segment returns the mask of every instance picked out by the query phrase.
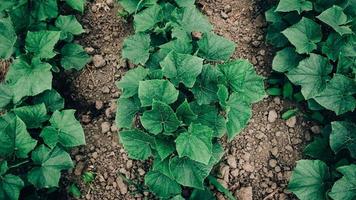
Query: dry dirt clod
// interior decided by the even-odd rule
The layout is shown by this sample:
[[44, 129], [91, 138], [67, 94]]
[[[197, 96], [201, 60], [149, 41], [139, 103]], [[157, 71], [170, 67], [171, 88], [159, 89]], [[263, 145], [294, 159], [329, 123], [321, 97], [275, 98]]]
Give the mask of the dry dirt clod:
[[277, 161], [275, 159], [271, 159], [270, 161], [269, 159], [269, 165], [271, 168], [275, 168], [277, 165]]
[[100, 68], [104, 66], [105, 66], [106, 62], [104, 58], [102, 57], [104, 56], [98, 55], [94, 55], [93, 58], [93, 63], [96, 68]]
[[275, 122], [278, 117], [278, 115], [276, 111], [277, 110], [270, 110], [268, 116], [268, 121], [272, 123]]
[[238, 168], [237, 167], [237, 162], [235, 156], [231, 155], [230, 154], [227, 158], [227, 162], [230, 167], [234, 169]]
[[83, 170], [85, 166], [84, 162], [83, 162], [79, 161], [81, 162], [76, 163], [76, 167], [75, 168], [74, 173], [76, 176], [80, 176], [81, 175]]
[[104, 104], [103, 103], [102, 101], [98, 100], [95, 102], [95, 107], [97, 110], [101, 110], [102, 109]]
[[126, 184], [125, 184], [123, 180], [119, 175], [116, 180], [117, 185], [121, 194], [124, 195], [128, 192], [128, 188]]
[[103, 122], [101, 125], [101, 132], [104, 134], [110, 131], [111, 126], [109, 122]]
[[296, 116], [294, 116], [290, 118], [286, 121], [286, 125], [291, 128], [294, 128], [296, 124], [297, 120]]
[[235, 196], [238, 196], [236, 197], [240, 200], [253, 200], [253, 196], [252, 187], [244, 187], [240, 188], [240, 189], [236, 191]]

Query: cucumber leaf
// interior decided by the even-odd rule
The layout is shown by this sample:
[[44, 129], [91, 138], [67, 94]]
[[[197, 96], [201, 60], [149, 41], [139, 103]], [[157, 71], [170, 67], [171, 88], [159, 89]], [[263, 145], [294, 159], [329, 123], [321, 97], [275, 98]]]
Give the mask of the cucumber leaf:
[[134, 120], [136, 115], [140, 110], [141, 109], [141, 105], [137, 96], [133, 96], [135, 97], [126, 98], [120, 97], [117, 103], [118, 108], [116, 114], [116, 124], [118, 128], [131, 128], [133, 125]]
[[148, 60], [150, 55], [149, 50], [150, 52], [150, 46], [151, 40], [149, 35], [142, 33], [136, 33], [136, 34], [125, 39], [124, 42], [122, 53], [123, 58], [127, 58], [128, 59], [135, 64], [140, 64], [144, 65]]
[[330, 145], [333, 151], [336, 153], [344, 149], [348, 149], [350, 153], [353, 158], [356, 158], [356, 124], [350, 122], [342, 121], [331, 122], [332, 130], [330, 137]]
[[202, 39], [197, 42], [199, 47], [198, 56], [199, 56], [208, 60], [213, 61], [225, 61], [229, 59], [232, 55], [234, 53], [235, 49], [236, 46], [234, 42], [229, 40], [210, 32], [208, 32], [203, 35]]
[[142, 106], [151, 106], [154, 100], [159, 101], [161, 101], [167, 104], [169, 104], [173, 103], [178, 99], [178, 95], [179, 93], [172, 83], [166, 80], [148, 80], [144, 81], [140, 81], [139, 84], [138, 94], [141, 102]]
[[143, 132], [135, 129], [136, 130], [127, 130], [119, 132], [120, 143], [121, 142], [122, 143], [130, 158], [140, 160], [145, 160], [149, 158], [152, 154], [151, 146], [154, 142], [154, 138]]
[[65, 70], [74, 69], [79, 71], [85, 67], [85, 65], [89, 63], [91, 59], [89, 55], [85, 52], [82, 46], [77, 44], [71, 43], [64, 45], [61, 50], [61, 57], [62, 55], [61, 61], [61, 65]]
[[277, 12], [286, 12], [297, 11], [298, 13], [299, 14], [303, 12], [304, 11], [309, 11], [313, 9], [313, 3], [307, 0], [280, 0], [278, 5], [276, 9]]
[[29, 129], [34, 128], [40, 128], [42, 127], [42, 123], [48, 120], [47, 112], [45, 104], [42, 103], [42, 104], [33, 105], [20, 107], [14, 109], [14, 113], [25, 123], [27, 128]]
[[343, 11], [343, 8], [339, 7], [340, 6], [333, 5], [333, 6], [321, 13], [317, 18], [334, 29], [334, 30], [342, 36], [346, 34], [353, 34], [353, 32], [350, 27], [350, 26], [346, 24], [349, 23], [349, 20], [347, 16]]
[[117, 83], [118, 88], [122, 89], [121, 99], [122, 98], [128, 98], [133, 96], [137, 94], [138, 92], [139, 85], [139, 81], [141, 81], [145, 79], [147, 77], [148, 73], [148, 69], [146, 69], [140, 66], [138, 66], [138, 67], [127, 72], [123, 78], [118, 82]]
[[336, 169], [344, 176], [342, 178], [336, 181], [331, 190], [328, 195], [333, 199], [338, 200], [350, 200], [355, 199], [356, 195], [356, 167], [355, 163], [350, 165], [340, 167]]
[[17, 40], [17, 36], [10, 18], [9, 17], [7, 18], [1, 18], [0, 21], [0, 59], [8, 59], [13, 53], [15, 49], [14, 48], [15, 44]]

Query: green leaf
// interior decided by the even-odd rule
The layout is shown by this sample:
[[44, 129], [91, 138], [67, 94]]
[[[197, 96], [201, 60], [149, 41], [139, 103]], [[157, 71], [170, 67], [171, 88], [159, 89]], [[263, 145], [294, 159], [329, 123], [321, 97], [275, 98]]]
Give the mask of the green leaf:
[[167, 55], [167, 57], [159, 64], [161, 65], [164, 76], [165, 76], [170, 79], [172, 83], [176, 86], [178, 86], [180, 82], [181, 83], [182, 83], [189, 88], [193, 87], [194, 84], [196, 80], [196, 77], [201, 73], [203, 64], [203, 59], [202, 59], [198, 57], [186, 54], [181, 54], [173, 52], [172, 52]]
[[192, 40], [182, 39], [174, 39], [174, 40], [159, 46], [160, 50], [160, 54], [161, 52], [164, 56], [165, 57], [172, 51], [182, 54], [191, 54], [193, 49], [193, 47], [191, 41]]
[[10, 18], [9, 17], [7, 18], [1, 18], [0, 21], [0, 59], [6, 59], [10, 58], [15, 49], [14, 48], [15, 44], [17, 40], [17, 36]]
[[211, 188], [205, 188], [204, 190], [196, 189], [193, 190], [191, 196], [190, 195], [189, 200], [203, 200], [201, 199], [208, 200], [216, 200], [216, 198], [213, 193], [210, 189]]
[[212, 30], [212, 26], [209, 22], [207, 18], [194, 6], [190, 7], [188, 7], [177, 9], [175, 13], [173, 14], [175, 18], [177, 24], [184, 30], [189, 33], [194, 32], [209, 32]]
[[346, 34], [353, 34], [353, 32], [348, 24], [350, 22], [347, 16], [343, 11], [343, 8], [339, 7], [340, 6], [333, 5], [333, 6], [321, 13], [317, 18], [334, 29], [334, 30], [342, 36]]
[[340, 52], [341, 52], [343, 47], [347, 41], [341, 37], [341, 36], [336, 33], [332, 32], [333, 33], [329, 34], [327, 39], [326, 42], [322, 43], [322, 50], [323, 54], [327, 55], [327, 56], [330, 60], [335, 61], [339, 58]]
[[139, 130], [124, 130], [126, 131], [121, 131], [119, 134], [120, 142], [122, 143], [130, 158], [140, 160], [145, 160], [149, 158], [152, 154], [151, 145], [154, 141], [154, 138], [143, 132]]
[[297, 108], [293, 109], [288, 110], [282, 114], [281, 118], [284, 120], [288, 120], [290, 118], [294, 116], [296, 116], [299, 111], [299, 109]]
[[0, 84], [0, 110], [5, 107], [12, 102], [14, 94], [13, 95], [13, 90], [9, 85], [5, 84]]
[[300, 200], [321, 199], [326, 199], [327, 189], [328, 191], [328, 186], [327, 182], [330, 181], [330, 175], [328, 167], [325, 163], [319, 160], [301, 160], [297, 161], [297, 165], [292, 174], [288, 187], [289, 191], [293, 192]]
[[171, 133], [177, 130], [181, 123], [174, 112], [171, 107], [163, 102], [158, 101], [154, 101], [152, 106], [152, 110], [144, 112], [142, 117], [141, 118], [141, 122], [144, 128], [150, 132], [151, 133], [156, 135], [163, 132], [167, 134]]
[[81, 197], [81, 193], [80, 190], [77, 185], [73, 183], [73, 184], [70, 185], [68, 189], [68, 193], [71, 195], [75, 198], [79, 198]]
[[129, 37], [124, 40], [124, 43], [122, 53], [123, 58], [125, 58], [129, 59], [132, 63], [136, 64], [140, 64], [144, 65], [148, 60], [150, 55], [149, 50], [150, 52], [150, 46], [151, 40], [149, 35], [141, 33], [136, 33], [136, 34]]
[[65, 16], [61, 15], [56, 19], [55, 24], [55, 26], [61, 30], [61, 34], [60, 39], [63, 40], [71, 36], [75, 35], [79, 35], [85, 32], [81, 25], [77, 20], [75, 16], [71, 15]]
[[229, 92], [227, 87], [225, 85], [219, 84], [218, 87], [219, 88], [217, 94], [219, 101], [220, 105], [225, 108], [227, 105], [227, 101], [229, 96]]
[[329, 193], [329, 195], [332, 199], [337, 200], [352, 200], [356, 198], [356, 167], [355, 163], [350, 165], [340, 167], [336, 169], [344, 176], [342, 178], [336, 181], [331, 190]]
[[214, 142], [212, 148], [212, 155], [208, 165], [212, 166], [217, 164], [220, 161], [224, 154], [224, 149], [220, 143], [218, 142]]
[[207, 105], [203, 105], [201, 106], [196, 103], [198, 102], [192, 102], [190, 105], [192, 110], [197, 116], [196, 120], [192, 121], [196, 124], [201, 124], [210, 127], [214, 132], [214, 137], [221, 137], [226, 131], [226, 123], [224, 117], [220, 115], [216, 107], [215, 106]]
[[283, 22], [282, 15], [281, 13], [277, 12], [275, 12], [277, 7], [278, 6], [274, 6], [272, 7], [265, 12], [265, 17], [267, 22], [274, 24], [275, 23], [281, 23]]
[[31, 137], [27, 130], [24, 122], [18, 117], [12, 113], [7, 114], [0, 117], [0, 143], [2, 144], [0, 147], [0, 157], [6, 157], [15, 154], [19, 158], [25, 158], [29, 155], [27, 154], [34, 149], [37, 143], [37, 141]]
[[141, 10], [141, 9], [145, 7], [149, 7], [156, 4], [157, 0], [119, 0], [120, 5], [130, 14], [134, 13]]
[[154, 5], [154, 6], [147, 8], [134, 15], [134, 25], [135, 31], [136, 33], [140, 32], [144, 32], [153, 29], [156, 25], [156, 24], [162, 20], [162, 10], [161, 6], [157, 5]]
[[302, 87], [301, 91], [305, 99], [309, 99], [316, 96], [325, 89], [327, 81], [329, 80], [329, 75], [332, 71], [333, 66], [329, 63], [328, 59], [322, 56], [312, 53], [309, 57], [301, 61], [298, 66], [289, 72], [287, 76], [291, 82]]
[[41, 103], [43, 104], [40, 104], [28, 106], [19, 107], [14, 109], [15, 114], [25, 123], [27, 128], [29, 129], [34, 128], [38, 128], [42, 127], [42, 123], [48, 120], [47, 112], [45, 104]]
[[217, 100], [217, 94], [218, 88], [217, 86], [219, 77], [221, 76], [221, 72], [219, 71], [217, 67], [208, 64], [203, 66], [201, 74], [198, 76], [195, 84], [192, 89], [192, 92], [197, 101], [199, 105], [208, 104], [209, 104]]
[[51, 126], [48, 126], [43, 129], [40, 135], [48, 146], [52, 148], [56, 146], [58, 142], [65, 147], [74, 147], [86, 144], [85, 139], [83, 128], [82, 128], [80, 123], [76, 119], [74, 115], [75, 110], [64, 110], [62, 111], [55, 111], [50, 119]]
[[290, 42], [291, 43], [296, 47], [296, 51], [300, 54], [306, 53], [310, 53], [317, 48], [317, 47], [316, 43], [320, 42], [322, 38], [321, 27], [321, 26], [312, 20], [304, 17], [296, 24], [295, 24], [288, 28], [283, 31], [282, 32], [283, 35], [287, 37]]
[[86, 184], [90, 184], [91, 183], [95, 180], [96, 174], [92, 172], [88, 171], [87, 171], [83, 173], [81, 177], [83, 182]]
[[178, 154], [180, 158], [181, 158], [186, 156], [195, 161], [208, 165], [211, 158], [212, 150], [212, 142], [213, 130], [206, 126], [200, 124], [196, 124], [192, 123], [189, 127], [188, 131], [180, 134], [175, 141]]
[[215, 61], [225, 61], [229, 59], [231, 57], [235, 50], [236, 44], [232, 41], [229, 40], [210, 32], [208, 32], [203, 35], [202, 39], [197, 42], [198, 44], [199, 50], [198, 54], [199, 56], [208, 60]]
[[36, 166], [28, 173], [27, 178], [29, 182], [39, 189], [44, 188], [58, 187], [59, 182], [61, 174], [61, 170], [65, 170], [73, 168], [73, 163], [69, 154], [65, 151], [58, 147], [51, 149], [45, 146], [46, 145], [41, 145], [35, 149], [32, 153], [32, 161]]
[[4, 175], [9, 170], [7, 161], [5, 160], [4, 160], [0, 162], [0, 176]]
[[133, 125], [134, 120], [136, 115], [140, 110], [141, 109], [141, 105], [138, 98], [135, 96], [136, 97], [126, 98], [122, 98], [124, 97], [119, 98], [117, 103], [118, 108], [116, 114], [116, 124], [118, 128], [131, 128]]
[[285, 47], [288, 43], [288, 39], [280, 32], [283, 30], [287, 27], [287, 24], [283, 22], [277, 22], [279, 23], [270, 24], [267, 28], [266, 41], [270, 44], [278, 48]]
[[356, 104], [356, 100], [352, 95], [356, 94], [356, 85], [355, 81], [346, 77], [340, 74], [335, 74], [333, 78], [328, 82], [325, 89], [319, 94], [314, 98], [319, 104], [328, 109], [334, 111], [338, 116], [346, 112], [355, 110]]
[[161, 159], [162, 160], [163, 160], [169, 156], [169, 155], [175, 151], [175, 145], [172, 139], [170, 138], [155, 138], [155, 148], [158, 154]]
[[188, 125], [196, 119], [197, 119], [197, 115], [193, 112], [187, 100], [186, 100], [177, 108], [176, 113], [179, 120], [184, 122], [187, 126]]
[[61, 32], [57, 31], [46, 31], [30, 32], [30, 30], [27, 34], [25, 47], [27, 51], [33, 53], [36, 57], [44, 59], [48, 59], [53, 58], [56, 54], [54, 51], [54, 47], [57, 43], [59, 41], [60, 35]]
[[137, 67], [137, 68], [127, 71], [124, 77], [115, 85], [119, 86], [117, 87], [123, 90], [121, 97], [124, 98], [128, 98], [133, 96], [137, 94], [138, 92], [139, 85], [139, 81], [141, 81], [145, 79], [147, 77], [148, 73], [149, 70], [144, 68], [140, 66]]
[[42, 93], [34, 97], [33, 98], [33, 103], [35, 104], [39, 104], [43, 103], [45, 104], [47, 109], [49, 112], [53, 112], [57, 110], [60, 110], [64, 108], [64, 100], [56, 90], [47, 90]]
[[220, 70], [224, 76], [224, 82], [226, 82], [232, 90], [234, 92], [238, 95], [241, 100], [249, 103], [253, 103], [257, 102], [261, 100], [266, 96], [264, 88], [264, 80], [262, 76], [257, 75], [253, 66], [253, 65], [246, 60], [236, 60], [234, 61], [219, 65], [218, 66]]
[[50, 64], [37, 61], [33, 61], [31, 65], [30, 65], [25, 61], [21, 59], [16, 59], [10, 67], [6, 77], [6, 81], [12, 88], [14, 92], [14, 102], [16, 103], [20, 101], [23, 97], [28, 96], [34, 96], [41, 93], [46, 90], [52, 88], [52, 75], [51, 70], [52, 66]]
[[350, 122], [342, 121], [331, 122], [332, 127], [332, 131], [330, 137], [330, 145], [333, 151], [336, 153], [344, 149], [348, 149], [350, 153], [353, 158], [356, 158], [356, 124]]
[[20, 192], [24, 186], [24, 183], [20, 177], [10, 174], [8, 174], [4, 176], [0, 176], [0, 199], [13, 200], [18, 200], [20, 195]]
[[72, 8], [83, 13], [85, 4], [87, 2], [84, 0], [65, 0], [68, 5]]
[[314, 137], [314, 141], [307, 145], [303, 152], [306, 155], [310, 157], [315, 159], [319, 159], [325, 162], [329, 162], [333, 160], [334, 158], [334, 154], [330, 147], [329, 143], [329, 139], [331, 130], [330, 126], [327, 126], [326, 128], [322, 130], [321, 135], [320, 137]]
[[291, 47], [287, 47], [277, 52], [276, 55], [273, 60], [272, 66], [273, 70], [280, 72], [286, 72], [291, 70], [297, 67], [302, 57], [298, 54], [296, 53], [295, 48]]
[[175, 0], [175, 1], [179, 7], [193, 7], [195, 3], [195, 0]]
[[40, 21], [43, 21], [47, 19], [51, 19], [57, 17], [58, 13], [58, 9], [57, 0], [37, 0], [33, 2], [32, 13], [35, 18]]
[[175, 180], [180, 184], [184, 186], [189, 187], [200, 189], [204, 189], [204, 185], [203, 183], [205, 179], [209, 174], [212, 168], [211, 166], [208, 166], [192, 160], [186, 157], [181, 158], [175, 157], [170, 160], [170, 170]]
[[278, 5], [275, 11], [280, 12], [286, 12], [297, 11], [298, 13], [299, 14], [303, 12], [304, 11], [309, 11], [313, 9], [313, 5], [312, 2], [305, 0], [281, 0]]
[[227, 120], [226, 124], [227, 130], [227, 134], [230, 141], [245, 128], [249, 120], [252, 116], [252, 112], [251, 105], [250, 105], [241, 99], [240, 95], [237, 93], [232, 93], [229, 98], [228, 102], [227, 103]]
[[147, 80], [145, 81], [140, 81], [139, 84], [138, 94], [141, 102], [142, 106], [151, 106], [154, 100], [159, 101], [161, 101], [167, 104], [169, 104], [173, 103], [177, 100], [179, 92], [178, 91], [174, 86], [173, 84], [166, 80]]
[[88, 64], [89, 63], [91, 59], [89, 55], [85, 52], [82, 46], [77, 44], [71, 43], [64, 45], [61, 50], [61, 57], [62, 55], [61, 62], [61, 66], [66, 70], [73, 69], [80, 70], [84, 68], [86, 64]]
[[154, 194], [162, 198], [167, 198], [180, 194], [182, 191], [181, 187], [177, 182], [173, 180], [169, 177], [158, 171], [149, 171], [145, 176], [145, 183], [150, 189]]

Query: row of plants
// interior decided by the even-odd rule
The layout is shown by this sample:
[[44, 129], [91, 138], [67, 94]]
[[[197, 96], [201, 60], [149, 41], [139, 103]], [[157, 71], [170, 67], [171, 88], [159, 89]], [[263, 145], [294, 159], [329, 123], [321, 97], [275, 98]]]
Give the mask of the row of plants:
[[225, 152], [220, 139], [226, 135], [230, 142], [247, 124], [252, 114], [252, 104], [263, 99], [265, 95], [263, 78], [257, 75], [252, 65], [246, 60], [229, 60], [235, 49], [235, 44], [231, 41], [214, 33], [208, 20], [197, 8], [194, 0], [119, 0], [127, 15], [133, 17], [134, 34], [125, 39], [122, 54], [130, 62], [139, 66], [129, 70], [123, 78], [116, 85], [122, 90], [122, 94], [118, 100], [116, 123], [120, 129], [119, 138], [130, 158], [141, 160], [153, 159], [152, 169], [145, 175], [145, 183], [151, 192], [161, 199], [215, 199], [209, 188], [209, 183], [214, 185], [230, 199], [235, 199], [226, 189], [222, 187], [210, 173], [215, 165], [219, 162]]
[[47, 198], [58, 187], [62, 171], [73, 167], [73, 162], [68, 152], [71, 148], [85, 144], [85, 139], [83, 129], [75, 117], [75, 110], [66, 110], [64, 100], [61, 96], [53, 87], [53, 76], [64, 70], [81, 70], [91, 59], [79, 44], [75, 43], [73, 38], [85, 32], [74, 15], [68, 15], [68, 13], [76, 14], [83, 12], [85, 0], [67, 0], [63, 1], [51, 0], [6, 0], [0, 2], [0, 59], [11, 60], [11, 65], [3, 83], [0, 83], [0, 200], [39, 199]]
[[273, 60], [273, 70], [286, 76], [279, 78], [279, 74], [270, 79], [271, 87], [269, 91], [274, 94], [283, 94], [283, 96], [305, 104], [309, 108], [306, 112], [310, 118], [319, 121], [324, 127], [319, 135], [314, 137], [313, 141], [305, 147], [304, 154], [308, 159], [298, 161], [288, 185], [289, 190], [302, 200], [317, 199], [351, 200], [356, 198], [356, 121], [355, 112], [356, 102], [355, 98], [356, 90], [356, 37], [355, 32], [356, 2], [352, 0], [300, 0], [296, 1], [280, 0], [277, 5], [268, 10], [265, 15], [269, 25], [266, 40], [279, 50]]

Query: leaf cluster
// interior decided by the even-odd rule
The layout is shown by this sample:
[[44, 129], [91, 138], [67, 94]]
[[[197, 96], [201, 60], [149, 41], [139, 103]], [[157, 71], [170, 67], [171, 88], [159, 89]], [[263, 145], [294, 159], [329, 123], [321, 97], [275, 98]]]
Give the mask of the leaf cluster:
[[[328, 1], [314, 0], [280, 0], [277, 5], [265, 12], [266, 19], [269, 23], [267, 41], [274, 46], [279, 49], [273, 61], [273, 70], [285, 74], [290, 83], [300, 87], [302, 96], [298, 96], [299, 101], [306, 100], [309, 108], [312, 112], [330, 110], [335, 114], [337, 120], [326, 126], [319, 137], [314, 137], [314, 141], [305, 148], [304, 152], [306, 156], [317, 160], [302, 160], [298, 162], [290, 180], [289, 189], [300, 199], [356, 199], [355, 185], [356, 137], [354, 111], [356, 107], [356, 101], [355, 97], [356, 91], [356, 55], [355, 46], [356, 42], [355, 27], [355, 0], [332, 0]], [[320, 114], [312, 117], [321, 121], [326, 118], [331, 121], [330, 114], [324, 116], [319, 112], [314, 112]], [[289, 86], [289, 90], [293, 92], [294, 86]], [[283, 87], [283, 92], [287, 90]]]
[[126, 74], [116, 85], [122, 90], [122, 94], [118, 101], [116, 124], [121, 130], [119, 134], [120, 141], [131, 158], [142, 160], [153, 158], [153, 165], [150, 171], [145, 175], [145, 183], [154, 194], [163, 199], [182, 199], [182, 187], [194, 188], [191, 199], [205, 194], [209, 196], [204, 181], [210, 173], [214, 165], [218, 163], [224, 152], [220, 139], [226, 134], [231, 141], [247, 124], [252, 114], [252, 104], [265, 97], [263, 78], [257, 75], [252, 65], [246, 60], [229, 60], [235, 49], [235, 44], [231, 41], [212, 32], [212, 26], [196, 7], [194, 0], [159, 1], [155, 0], [142, 1], [120, 0], [119, 2], [128, 13], [133, 14], [134, 34], [125, 39], [122, 55], [131, 62], [140, 66], [130, 70]]
[[66, 170], [73, 167], [72, 159], [67, 151], [74, 147], [85, 144], [84, 131], [74, 115], [76, 110], [64, 110], [64, 100], [57, 91], [52, 88], [53, 74], [63, 70], [80, 70], [90, 61], [90, 57], [86, 54], [83, 47], [73, 42], [74, 37], [85, 32], [74, 15], [62, 15], [61, 10], [68, 10], [72, 13], [83, 12], [85, 0], [76, 1], [70, 0], [63, 1], [51, 0], [18, 0], [14, 1], [0, 0], [0, 59], [11, 59], [12, 63], [5, 78], [5, 82], [0, 84], [0, 199], [18, 200], [22, 189], [37, 188], [31, 195], [37, 196], [37, 191], [44, 189], [52, 189], [58, 187], [62, 169]]

